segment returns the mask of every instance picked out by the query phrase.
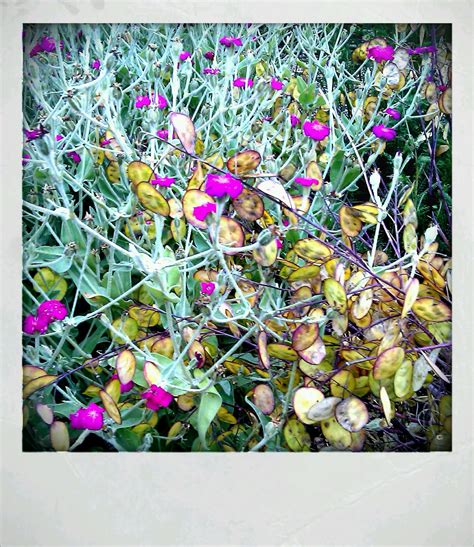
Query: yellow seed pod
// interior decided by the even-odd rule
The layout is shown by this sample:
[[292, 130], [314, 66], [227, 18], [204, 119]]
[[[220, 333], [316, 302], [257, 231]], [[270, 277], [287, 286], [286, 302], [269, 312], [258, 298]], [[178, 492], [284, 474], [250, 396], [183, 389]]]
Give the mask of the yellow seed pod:
[[45, 267], [38, 270], [38, 272], [34, 275], [33, 279], [36, 284], [33, 288], [36, 292], [40, 292], [40, 289], [45, 292], [50, 299], [62, 300], [66, 293], [67, 289], [67, 283], [65, 279], [53, 271], [49, 268]]

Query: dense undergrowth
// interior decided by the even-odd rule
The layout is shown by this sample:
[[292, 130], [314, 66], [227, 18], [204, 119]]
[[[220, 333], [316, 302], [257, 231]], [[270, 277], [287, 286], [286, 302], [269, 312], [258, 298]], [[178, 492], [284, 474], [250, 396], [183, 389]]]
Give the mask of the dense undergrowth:
[[90, 451], [411, 451], [451, 450], [451, 57], [449, 25], [136, 25], [26, 26], [24, 35], [23, 308], [24, 449]]

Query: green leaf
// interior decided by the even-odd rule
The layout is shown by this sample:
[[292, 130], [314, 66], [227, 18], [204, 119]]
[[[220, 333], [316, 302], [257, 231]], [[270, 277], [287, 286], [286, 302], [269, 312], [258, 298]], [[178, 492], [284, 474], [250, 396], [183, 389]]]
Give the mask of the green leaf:
[[135, 452], [141, 444], [140, 436], [128, 429], [117, 429], [115, 436], [116, 440], [121, 447], [126, 451], [131, 452]]
[[298, 99], [299, 102], [303, 105], [309, 105], [313, 103], [315, 99], [316, 95], [316, 90], [314, 85], [310, 83], [306, 88], [300, 95]]
[[[202, 445], [204, 450], [208, 450], [208, 446], [206, 440], [206, 434], [210, 425], [222, 404], [222, 399], [215, 387], [211, 386], [206, 392], [201, 395], [197, 414], [196, 427]], [[203, 375], [202, 371], [196, 370], [195, 375]]]
[[335, 155], [331, 164], [330, 173], [330, 180], [333, 186], [333, 188], [337, 188], [339, 181], [342, 176], [344, 167], [345, 159], [344, 152], [340, 149]]
[[[337, 188], [337, 191], [340, 192], [347, 189], [349, 190], [350, 185], [360, 176], [361, 172], [360, 167], [351, 167], [346, 170], [343, 177], [341, 182]], [[358, 189], [356, 184], [354, 189], [353, 187], [352, 190]]]

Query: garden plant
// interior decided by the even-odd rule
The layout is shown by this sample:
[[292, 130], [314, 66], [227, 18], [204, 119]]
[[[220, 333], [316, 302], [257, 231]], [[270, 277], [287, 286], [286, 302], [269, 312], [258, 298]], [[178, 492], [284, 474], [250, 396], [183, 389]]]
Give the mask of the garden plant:
[[25, 451], [211, 451], [215, 452], [432, 451], [451, 450], [451, 41], [449, 25], [207, 24], [63, 25], [26, 25], [24, 30], [23, 157], [23, 446]]

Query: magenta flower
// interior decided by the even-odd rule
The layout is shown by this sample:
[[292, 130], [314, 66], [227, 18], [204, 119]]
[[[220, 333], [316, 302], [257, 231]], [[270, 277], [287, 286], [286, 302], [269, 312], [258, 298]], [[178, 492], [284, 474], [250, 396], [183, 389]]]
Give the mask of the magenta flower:
[[67, 153], [66, 156], [69, 157], [77, 164], [81, 162], [81, 158], [79, 154], [77, 152], [73, 151]]
[[278, 237], [277, 239], [276, 237], [275, 242], [277, 249], [281, 249], [282, 247], [282, 242]]
[[215, 55], [213, 51], [208, 51], [204, 53], [204, 57], [207, 59], [212, 61], [215, 57]]
[[42, 316], [46, 318], [48, 322], [52, 322], [58, 320], [62, 320], [66, 317], [68, 312], [66, 307], [63, 303], [58, 300], [53, 299], [44, 302], [39, 305], [37, 311], [38, 316]]
[[158, 185], [164, 187], [168, 187], [175, 183], [176, 179], [172, 177], [156, 177], [150, 181], [152, 185]]
[[55, 140], [59, 142], [60, 141], [64, 139], [64, 136], [60, 134], [58, 134], [57, 136], [56, 134]]
[[93, 69], [100, 70], [101, 66], [101, 63], [99, 59], [95, 59], [91, 64], [91, 66]]
[[29, 159], [31, 159], [31, 157], [28, 153], [24, 153], [22, 157], [22, 165], [26, 165], [27, 164]]
[[205, 67], [203, 70], [203, 74], [210, 74], [214, 75], [220, 73], [220, 69], [218, 68]]
[[[122, 383], [120, 383], [120, 392], [122, 393], [126, 393], [132, 390], [134, 386], [134, 384], [133, 380], [130, 381], [124, 384]], [[116, 373], [112, 375], [111, 379], [119, 379], [117, 374]]]
[[243, 185], [240, 180], [228, 174], [208, 174], [206, 178], [205, 188], [205, 192], [214, 197], [221, 197], [227, 194], [234, 199], [240, 195], [243, 189]]
[[330, 128], [326, 125], [321, 123], [317, 120], [312, 121], [306, 120], [303, 125], [303, 133], [307, 136], [315, 140], [320, 141], [324, 140], [328, 136], [330, 132]]
[[44, 51], [40, 44], [38, 43], [32, 48], [29, 54], [30, 58], [34, 57], [35, 56]]
[[24, 130], [24, 133], [26, 137], [28, 142], [42, 137], [46, 133], [44, 129], [40, 127], [40, 128], [35, 129], [31, 130]]
[[56, 49], [56, 45], [54, 39], [51, 37], [44, 37], [40, 42], [39, 44], [43, 51], [48, 52], [52, 52]]
[[151, 99], [153, 103], [154, 104], [160, 109], [165, 109], [168, 105], [168, 103], [165, 97], [161, 95], [155, 95], [152, 91], [151, 95]]
[[161, 129], [156, 132], [157, 136], [163, 139], [169, 140], [172, 137], [167, 129]]
[[301, 120], [296, 115], [292, 114], [290, 116], [290, 122], [292, 127], [294, 127], [297, 125], [301, 124]]
[[191, 53], [190, 52], [185, 50], [186, 51], [182, 51], [179, 55], [179, 59], [182, 61], [184, 61], [191, 57]]
[[318, 184], [321, 182], [317, 179], [313, 178], [308, 178], [298, 177], [294, 179], [294, 182], [301, 185], [301, 186], [308, 187], [312, 186], [314, 184]]
[[386, 108], [384, 112], [392, 118], [398, 120], [399, 120], [401, 116], [400, 112], [394, 109], [390, 108]]
[[150, 97], [146, 96], [137, 96], [135, 99], [135, 108], [141, 108], [145, 106], [150, 106], [151, 102]]
[[283, 221], [282, 222], [283, 226], [287, 227], [288, 225], [289, 227], [289, 220], [285, 218], [281, 220]]
[[423, 46], [412, 49], [412, 48], [407, 49], [407, 52], [411, 55], [421, 54], [426, 53], [435, 53], [437, 50], [436, 46], [432, 45], [428, 46]]
[[241, 88], [248, 87], [252, 87], [254, 83], [252, 79], [238, 78], [233, 81], [233, 85], [236, 87]]
[[208, 214], [215, 213], [216, 211], [216, 204], [214, 203], [209, 202], [202, 205], [194, 207], [193, 211], [193, 215], [200, 221], [204, 221]]
[[272, 78], [270, 85], [275, 90], [282, 90], [284, 86], [284, 83], [275, 78]]
[[394, 56], [394, 50], [392, 46], [374, 46], [367, 49], [367, 58], [373, 58], [377, 63], [381, 63], [383, 61], [392, 60]]
[[383, 124], [375, 125], [372, 129], [373, 134], [378, 138], [385, 140], [393, 140], [396, 136], [396, 130], [392, 128], [387, 127]]
[[168, 407], [173, 400], [173, 395], [162, 388], [155, 385], [152, 385], [149, 389], [142, 393], [141, 397], [146, 399], [146, 407], [151, 410], [155, 411], [162, 407]]
[[36, 333], [43, 334], [47, 331], [49, 324], [48, 318], [41, 316], [29, 315], [25, 317], [23, 325], [23, 331], [24, 333], [32, 335]]
[[71, 428], [76, 429], [81, 429], [98, 430], [102, 429], [104, 421], [103, 413], [105, 412], [103, 408], [92, 402], [86, 407], [81, 408], [69, 415], [71, 423]]
[[242, 46], [242, 41], [239, 37], [224, 36], [219, 40], [220, 44], [224, 45], [226, 47], [231, 47], [232, 45], [237, 46]]
[[211, 282], [202, 282], [200, 283], [201, 287], [201, 293], [203, 294], [210, 295], [214, 292], [216, 287], [215, 283]]

